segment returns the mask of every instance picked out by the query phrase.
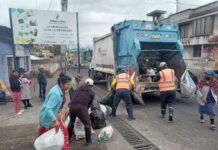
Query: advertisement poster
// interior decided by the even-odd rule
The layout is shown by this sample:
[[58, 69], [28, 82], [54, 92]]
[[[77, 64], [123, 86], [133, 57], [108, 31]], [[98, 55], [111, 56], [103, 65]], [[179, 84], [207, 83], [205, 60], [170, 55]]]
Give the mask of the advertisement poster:
[[40, 10], [22, 9], [10, 8], [12, 29], [13, 27], [14, 44], [46, 44], [67, 45], [71, 45], [76, 44], [77, 39], [76, 18], [76, 13], [68, 12], [62, 12], [52, 11]]

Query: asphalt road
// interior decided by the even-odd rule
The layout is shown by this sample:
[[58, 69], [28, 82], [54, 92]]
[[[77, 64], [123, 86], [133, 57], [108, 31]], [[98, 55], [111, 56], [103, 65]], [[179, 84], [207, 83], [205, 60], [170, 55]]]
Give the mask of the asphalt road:
[[[208, 128], [210, 121], [208, 116], [205, 117], [207, 123], [201, 124], [199, 122], [198, 104], [195, 99], [181, 98], [178, 93], [175, 108], [175, 120], [173, 124], [168, 123], [168, 118], [162, 119], [160, 116], [160, 103], [159, 96], [154, 96], [148, 95], [144, 97], [146, 104], [145, 106], [134, 106], [134, 113], [136, 120], [131, 122], [127, 121], [127, 115], [124, 103], [120, 104], [117, 115], [121, 117], [126, 120], [126, 122], [134, 128], [140, 133], [154, 144], [161, 150], [218, 150], [218, 130], [212, 131]], [[106, 91], [105, 90], [106, 88], [104, 84], [97, 84], [95, 88], [97, 99], [101, 99], [105, 95]], [[216, 115], [215, 122], [217, 122], [218, 118]], [[216, 105], [216, 111], [218, 111], [218, 107]]]
[[[127, 115], [124, 103], [122, 101], [118, 109], [117, 115], [125, 121], [129, 125], [154, 144], [161, 150], [218, 150], [218, 130], [212, 131], [208, 129], [209, 122], [209, 118], [206, 118], [206, 124], [199, 124], [198, 103], [194, 100], [177, 98], [175, 113], [175, 120], [173, 124], [168, 123], [167, 119], [160, 119], [160, 101], [158, 96], [148, 96], [146, 99], [146, 106], [134, 106], [134, 113], [136, 120], [131, 122], [127, 120]], [[33, 143], [36, 137], [38, 118], [38, 112], [41, 105], [42, 104], [37, 97], [37, 91], [35, 91], [33, 101], [34, 107], [25, 111], [23, 115], [16, 117], [13, 111], [13, 106], [12, 102], [5, 106], [0, 105], [0, 150], [29, 150], [33, 149]], [[98, 144], [88, 149], [96, 149], [100, 150], [109, 149], [117, 150], [122, 149], [134, 149], [122, 137], [114, 127], [115, 132], [112, 139], [105, 144]], [[96, 100], [100, 99], [107, 93], [105, 84], [96, 84], [94, 88], [96, 95]], [[83, 145], [84, 141], [83, 142], [73, 143], [72, 149], [86, 149]], [[81, 73], [85, 78], [87, 75], [87, 69], [81, 69]], [[77, 69], [69, 72], [67, 73], [72, 76], [77, 73]], [[56, 83], [56, 78], [50, 80], [51, 85]], [[217, 116], [215, 122], [217, 122], [218, 118]], [[97, 134], [95, 136], [96, 139]]]

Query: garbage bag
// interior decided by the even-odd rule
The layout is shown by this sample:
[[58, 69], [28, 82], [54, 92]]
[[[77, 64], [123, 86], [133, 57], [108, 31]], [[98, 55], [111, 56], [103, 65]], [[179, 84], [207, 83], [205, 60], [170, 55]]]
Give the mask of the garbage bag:
[[190, 76], [195, 84], [196, 85], [197, 85], [199, 81], [198, 80], [197, 76], [195, 76], [189, 69], [188, 72]]
[[185, 70], [185, 71], [182, 76], [181, 79], [180, 87], [181, 89], [181, 94], [186, 97], [191, 97], [195, 96], [196, 87], [197, 87], [194, 81], [191, 76], [195, 76], [193, 75], [194, 74], [190, 75], [190, 71], [189, 70]]
[[98, 141], [100, 142], [104, 142], [108, 140], [112, 137], [113, 133], [113, 129], [112, 126], [106, 126], [108, 127], [104, 127], [100, 132], [98, 136]]
[[101, 104], [112, 107], [113, 106], [114, 96], [115, 93], [111, 91], [112, 92], [108, 92], [105, 96], [100, 102], [100, 104]]
[[103, 113], [105, 118], [107, 118], [107, 108], [103, 105], [101, 103], [100, 108], [100, 109]]
[[91, 122], [93, 129], [99, 129], [106, 126], [106, 122], [105, 120], [104, 113], [100, 110], [102, 109], [97, 108], [99, 109], [96, 109], [92, 110], [91, 114], [90, 115]]
[[[85, 138], [85, 135], [84, 126], [79, 118], [77, 117], [75, 122], [74, 125], [74, 131], [76, 140], [80, 140]], [[65, 125], [69, 126], [68, 125], [70, 121], [70, 117], [68, 116], [65, 122]], [[94, 134], [95, 133], [92, 127], [91, 129], [91, 133]]]
[[145, 104], [142, 98], [137, 92], [133, 91], [130, 93], [130, 94], [132, 101], [133, 104], [140, 105], [145, 105]]
[[64, 123], [66, 127], [67, 126], [68, 126], [70, 121], [70, 117], [68, 116], [65, 121]]
[[34, 148], [35, 146], [36, 150], [62, 150], [62, 148], [64, 144], [64, 135], [61, 129], [56, 133], [55, 129], [52, 129], [48, 131], [43, 134], [36, 139], [34, 143]]

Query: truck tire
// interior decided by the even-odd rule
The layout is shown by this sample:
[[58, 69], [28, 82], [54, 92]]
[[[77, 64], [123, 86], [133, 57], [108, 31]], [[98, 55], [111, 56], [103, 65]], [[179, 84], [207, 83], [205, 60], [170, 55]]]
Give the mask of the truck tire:
[[110, 74], [107, 78], [107, 90], [110, 91], [111, 91], [111, 87], [112, 77]]

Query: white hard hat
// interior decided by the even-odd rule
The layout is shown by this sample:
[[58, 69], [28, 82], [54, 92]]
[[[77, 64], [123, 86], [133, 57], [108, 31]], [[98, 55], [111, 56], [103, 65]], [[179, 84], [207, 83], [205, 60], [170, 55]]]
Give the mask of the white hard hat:
[[162, 67], [166, 65], [166, 62], [161, 62], [159, 66], [160, 67]]
[[94, 82], [91, 78], [87, 78], [85, 81], [85, 84], [92, 86], [93, 86]]

